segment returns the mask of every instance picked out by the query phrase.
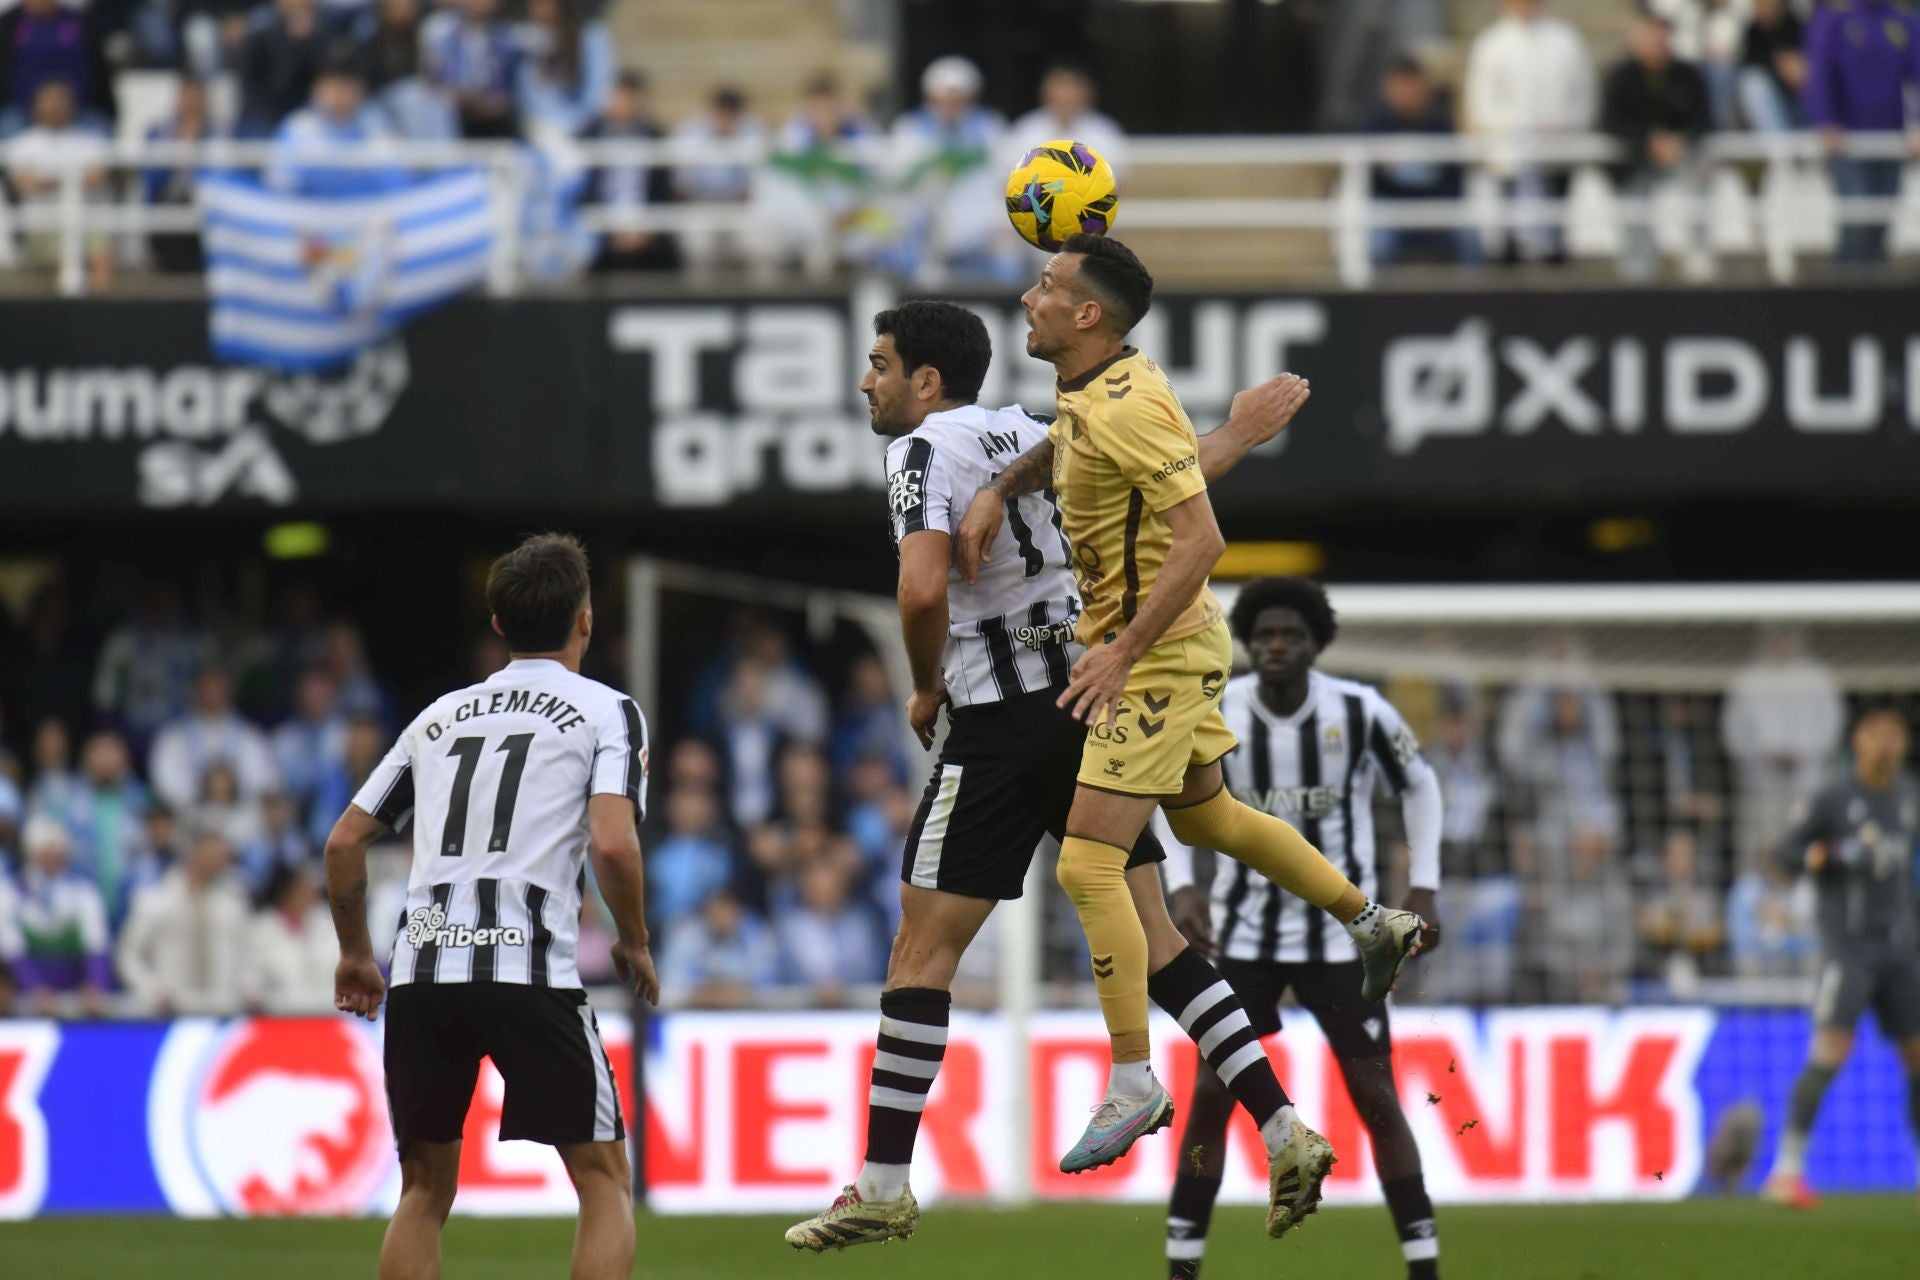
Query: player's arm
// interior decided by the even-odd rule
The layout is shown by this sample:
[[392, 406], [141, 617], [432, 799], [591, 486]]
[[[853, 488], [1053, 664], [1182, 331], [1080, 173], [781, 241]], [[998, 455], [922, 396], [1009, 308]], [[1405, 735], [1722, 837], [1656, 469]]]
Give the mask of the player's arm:
[[989, 551], [1004, 519], [1006, 504], [1024, 494], [1041, 491], [1050, 483], [1053, 469], [1054, 445], [1050, 437], [1022, 454], [990, 483], [976, 491], [954, 536], [955, 563], [968, 583], [977, 582], [980, 565], [989, 559]]
[[1225, 545], [1204, 486], [1188, 498], [1159, 512], [1168, 524], [1172, 540], [1160, 571], [1134, 617], [1111, 643], [1090, 647], [1075, 666], [1071, 679], [1058, 704], [1071, 710], [1075, 717], [1090, 725], [1115, 720], [1131, 666], [1150, 649], [1202, 590]]
[[899, 543], [899, 572], [897, 597], [902, 635], [913, 682], [913, 692], [907, 707], [909, 722], [924, 748], [931, 748], [939, 709], [946, 696], [941, 667], [949, 623], [947, 584], [953, 538], [944, 532], [929, 528], [907, 534]]
[[388, 829], [387, 824], [355, 803], [349, 805], [330, 833], [325, 845], [324, 860], [328, 903], [342, 956], [336, 970], [335, 1008], [372, 1021], [384, 997], [385, 984], [375, 961], [367, 925], [367, 851]]
[[1809, 873], [1818, 874], [1827, 867], [1830, 851], [1826, 840], [1831, 834], [1827, 793], [1822, 792], [1801, 804], [1788, 831], [1782, 839], [1776, 852], [1776, 863], [1790, 874]]
[[1440, 945], [1441, 933], [1436, 894], [1440, 885], [1443, 802], [1438, 775], [1418, 752], [1411, 733], [1403, 724], [1398, 727], [1405, 739], [1391, 739], [1389, 749], [1402, 740], [1407, 744], [1401, 764], [1405, 781], [1400, 794], [1403, 823], [1409, 848], [1408, 891], [1402, 908], [1419, 914], [1428, 924], [1421, 944], [1426, 951]]
[[654, 970], [644, 909], [644, 876], [638, 830], [639, 814], [634, 800], [627, 794], [593, 794], [589, 800], [589, 847], [599, 888], [615, 925], [617, 938], [613, 951], [616, 968], [623, 980], [633, 982], [635, 992], [650, 1003], [659, 1002], [659, 984]]
[[1252, 450], [1274, 438], [1287, 427], [1311, 394], [1307, 380], [1291, 373], [1283, 373], [1260, 385], [1240, 392], [1234, 397], [1227, 422], [1199, 440], [1198, 457], [1203, 476], [1210, 485], [1229, 472]]

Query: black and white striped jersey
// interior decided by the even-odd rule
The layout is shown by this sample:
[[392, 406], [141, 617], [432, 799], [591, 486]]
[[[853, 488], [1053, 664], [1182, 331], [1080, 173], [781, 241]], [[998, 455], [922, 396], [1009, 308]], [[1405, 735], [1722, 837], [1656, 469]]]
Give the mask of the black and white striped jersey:
[[648, 752], [645, 722], [633, 699], [548, 659], [518, 659], [482, 683], [440, 697], [409, 726], [353, 799], [355, 805], [397, 830], [411, 817], [413, 853], [407, 900], [391, 957], [391, 984], [492, 981], [571, 989], [582, 987], [576, 957], [592, 794], [625, 795], [644, 816]]
[[[1223, 761], [1226, 783], [1236, 798], [1293, 825], [1372, 900], [1380, 893], [1372, 803], [1378, 785], [1402, 799], [1410, 851], [1410, 881], [1415, 887], [1438, 888], [1441, 812], [1438, 780], [1400, 714], [1371, 686], [1313, 671], [1307, 699], [1292, 716], [1277, 715], [1260, 702], [1256, 675], [1243, 675], [1228, 682], [1221, 696], [1221, 711], [1241, 745]], [[1211, 892], [1216, 940], [1224, 956], [1243, 961], [1333, 963], [1359, 959], [1348, 933], [1324, 911], [1280, 890], [1258, 873], [1223, 855], [1215, 860]], [[1171, 888], [1193, 883], [1190, 851], [1173, 841], [1169, 844], [1168, 881]]]
[[[1070, 647], [1081, 605], [1058, 507], [1051, 490], [1024, 495], [1008, 505], [1006, 520], [974, 585], [952, 570], [948, 578], [949, 632], [941, 663], [948, 693], [956, 709], [1065, 685], [1076, 653]], [[967, 406], [931, 415], [910, 434], [895, 439], [887, 449], [888, 498], [895, 544], [924, 529], [952, 534], [975, 493], [1017, 457], [1048, 438], [1048, 429], [1017, 406], [995, 410]]]

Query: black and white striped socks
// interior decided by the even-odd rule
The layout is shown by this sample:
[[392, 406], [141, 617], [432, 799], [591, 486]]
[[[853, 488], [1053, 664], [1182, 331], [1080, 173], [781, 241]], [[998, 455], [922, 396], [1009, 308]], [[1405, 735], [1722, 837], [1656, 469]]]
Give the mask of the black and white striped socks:
[[925, 988], [899, 988], [882, 993], [880, 1025], [869, 1093], [869, 1124], [865, 1162], [855, 1185], [864, 1201], [896, 1200], [906, 1189], [914, 1144], [926, 1098], [938, 1073], [947, 1042], [951, 997], [948, 991]]
[[1290, 1102], [1274, 1073], [1239, 997], [1211, 963], [1190, 946], [1148, 979], [1149, 995], [1160, 1008], [1176, 1019], [1229, 1090], [1263, 1128]]

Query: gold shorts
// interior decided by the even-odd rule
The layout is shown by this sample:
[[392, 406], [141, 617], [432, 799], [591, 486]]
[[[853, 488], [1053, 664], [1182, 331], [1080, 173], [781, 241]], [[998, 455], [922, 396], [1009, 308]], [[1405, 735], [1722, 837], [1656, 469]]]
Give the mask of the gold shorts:
[[1103, 723], [1088, 731], [1077, 781], [1094, 788], [1139, 795], [1164, 796], [1180, 793], [1188, 770], [1220, 759], [1239, 744], [1225, 723], [1217, 702], [1232, 669], [1232, 639], [1224, 619], [1205, 630], [1179, 640], [1165, 641], [1149, 650], [1133, 667], [1114, 724]]

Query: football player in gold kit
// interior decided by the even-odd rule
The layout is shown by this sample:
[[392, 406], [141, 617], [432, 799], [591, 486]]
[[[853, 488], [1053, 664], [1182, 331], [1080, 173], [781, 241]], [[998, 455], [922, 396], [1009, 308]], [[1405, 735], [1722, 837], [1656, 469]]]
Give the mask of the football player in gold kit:
[[[1180, 841], [1224, 852], [1343, 922], [1355, 940], [1365, 967], [1364, 998], [1383, 999], [1420, 943], [1420, 917], [1373, 904], [1292, 827], [1235, 799], [1224, 787], [1219, 760], [1237, 745], [1216, 704], [1232, 666], [1232, 639], [1207, 577], [1224, 546], [1197, 461], [1197, 434], [1162, 370], [1125, 340], [1151, 304], [1152, 279], [1131, 249], [1106, 236], [1078, 235], [1067, 242], [1021, 301], [1029, 319], [1028, 353], [1057, 367], [1058, 414], [1048, 440], [1025, 453], [975, 496], [954, 542], [962, 574], [974, 578], [1011, 497], [1051, 486], [1057, 496], [1084, 600], [1077, 637], [1086, 648], [1059, 703], [1090, 726], [1057, 872], [1088, 937], [1096, 985], [1112, 1042], [1114, 1063], [1105, 1098], [1062, 1168], [1071, 1171], [1110, 1163], [1171, 1118], [1171, 1101], [1149, 1066], [1147, 944], [1124, 878], [1128, 851], [1159, 804]], [[1289, 1106], [1262, 1130], [1271, 1160], [1275, 1211], [1268, 1228], [1277, 1235], [1314, 1207], [1334, 1154], [1324, 1139], [1296, 1120]]]

